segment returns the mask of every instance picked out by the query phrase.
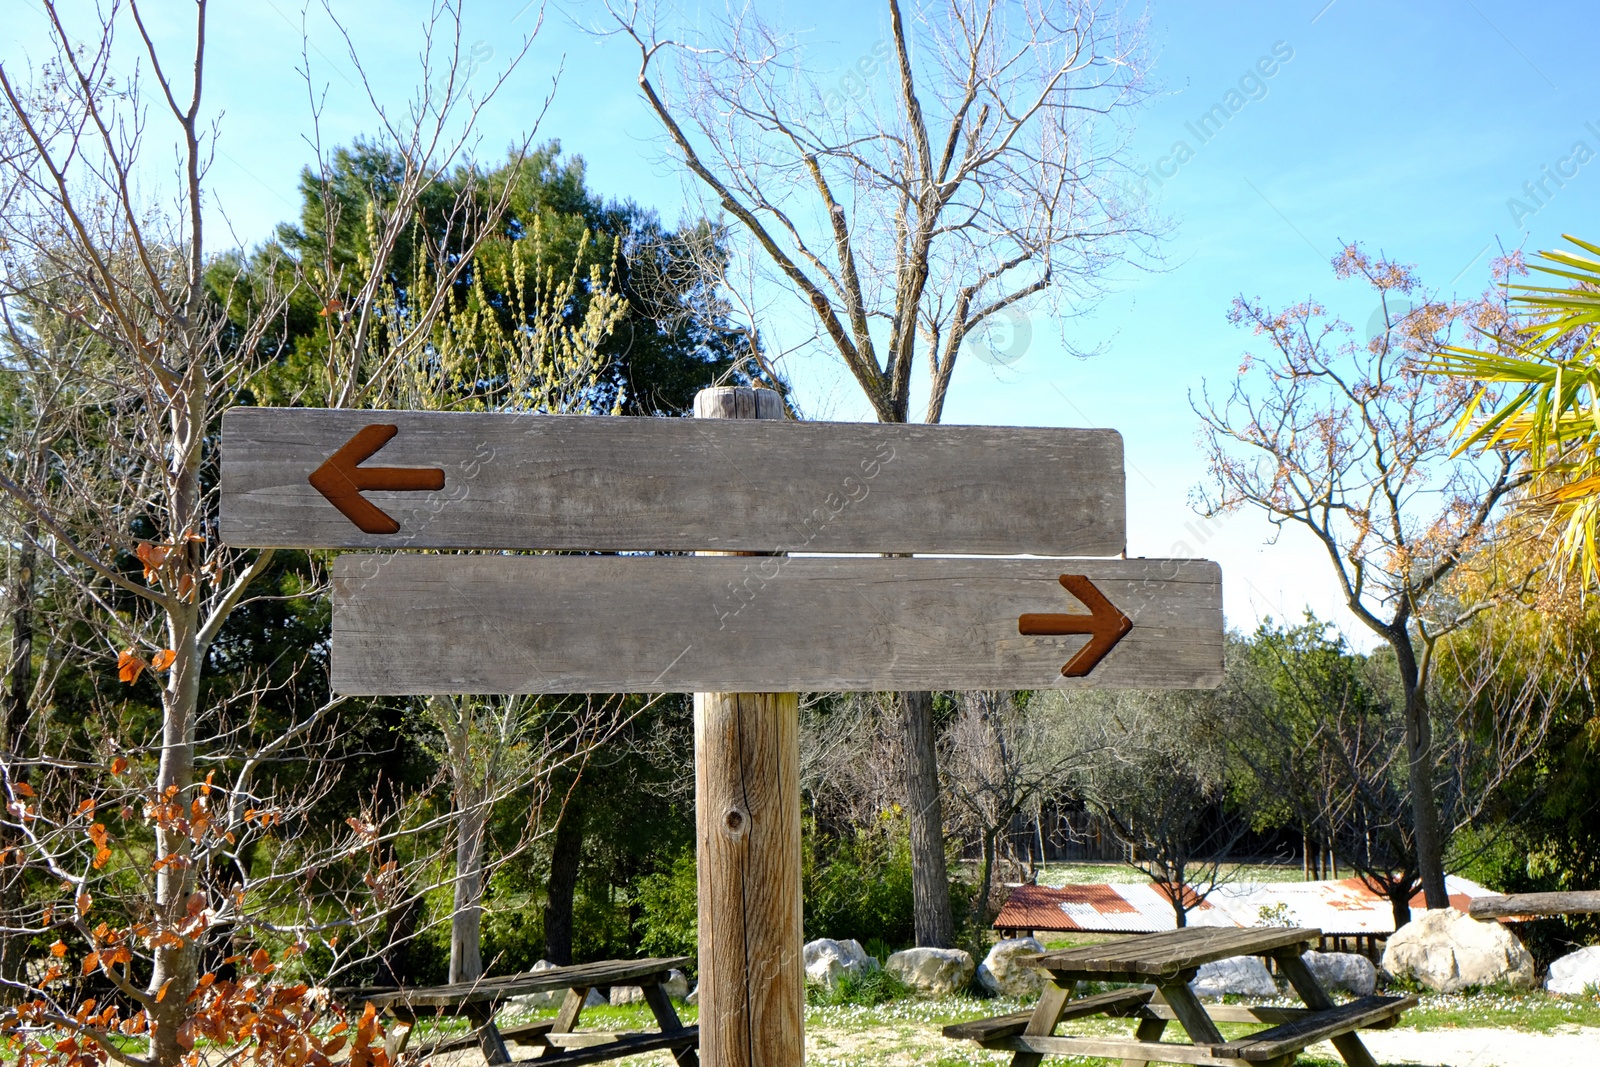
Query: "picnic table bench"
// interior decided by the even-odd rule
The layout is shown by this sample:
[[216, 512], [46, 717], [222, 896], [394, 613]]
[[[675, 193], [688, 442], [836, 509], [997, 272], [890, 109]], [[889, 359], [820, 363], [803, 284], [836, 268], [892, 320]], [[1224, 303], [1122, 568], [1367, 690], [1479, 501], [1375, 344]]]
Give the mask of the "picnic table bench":
[[[513, 1064], [506, 1041], [536, 1046], [538, 1055], [524, 1063], [588, 1064], [660, 1049], [670, 1049], [679, 1067], [698, 1067], [698, 1026], [684, 1027], [662, 985], [671, 970], [688, 962], [689, 957], [602, 961], [435, 987], [357, 987], [333, 990], [335, 1000], [353, 1006], [368, 1002], [392, 1019], [384, 1040], [392, 1063], [403, 1053], [418, 1019], [427, 1016], [464, 1016], [474, 1024], [469, 1034], [435, 1041], [417, 1050], [421, 1056], [478, 1046], [489, 1065]], [[656, 1020], [658, 1030], [637, 1033], [599, 1031], [575, 1032], [591, 988], [638, 985]], [[565, 989], [566, 993], [555, 1018], [501, 1028], [494, 1020], [502, 1006], [513, 997]]]
[[[1355, 1031], [1393, 1026], [1403, 1011], [1417, 1003], [1416, 996], [1366, 996], [1338, 1006], [1313, 975], [1301, 954], [1320, 939], [1320, 929], [1282, 928], [1190, 928], [1021, 958], [1048, 972], [1051, 979], [1033, 1010], [944, 1027], [945, 1037], [973, 1040], [986, 1048], [1014, 1051], [1012, 1067], [1038, 1067], [1045, 1055], [1120, 1058], [1124, 1067], [1140, 1067], [1149, 1062], [1211, 1065], [1215, 1067], [1288, 1067], [1307, 1046], [1329, 1038], [1349, 1067], [1378, 1067]], [[1236, 1005], [1202, 1005], [1188, 984], [1202, 965], [1241, 954], [1272, 958], [1305, 1004], [1306, 1008]], [[1093, 1016], [1138, 1019], [1132, 1039], [1056, 1035], [1060, 1023]], [[1217, 1022], [1263, 1023], [1269, 1028], [1229, 1042], [1216, 1027]], [[1079, 982], [1146, 983], [1076, 998], [1071, 995]], [[1177, 1021], [1189, 1037], [1188, 1043], [1160, 1041], [1168, 1022]]]

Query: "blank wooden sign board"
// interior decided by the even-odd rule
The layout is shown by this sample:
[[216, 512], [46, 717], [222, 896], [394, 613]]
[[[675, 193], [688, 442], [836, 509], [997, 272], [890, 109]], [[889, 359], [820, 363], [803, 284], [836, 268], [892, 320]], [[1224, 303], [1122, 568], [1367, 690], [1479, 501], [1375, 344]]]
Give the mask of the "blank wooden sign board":
[[[697, 692], [697, 838], [701, 852], [702, 1060], [710, 1067], [789, 1067], [801, 1061], [796, 690], [1208, 688], [1221, 684], [1223, 643], [1220, 570], [1207, 560], [1118, 559], [1126, 544], [1122, 438], [1110, 430], [791, 423], [758, 390], [707, 389], [696, 400], [698, 420], [236, 408], [223, 418], [220, 528], [233, 546], [379, 549], [335, 561], [332, 688], [349, 694]], [[402, 549], [748, 553], [742, 556], [422, 555]], [[964, 553], [970, 558], [849, 558], [846, 553]], [[772, 753], [745, 751], [768, 734]]]

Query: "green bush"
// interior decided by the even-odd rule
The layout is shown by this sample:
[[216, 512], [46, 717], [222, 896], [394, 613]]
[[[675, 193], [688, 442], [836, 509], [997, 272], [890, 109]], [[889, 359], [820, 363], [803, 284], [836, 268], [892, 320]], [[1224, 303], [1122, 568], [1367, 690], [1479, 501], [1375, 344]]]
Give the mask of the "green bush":
[[914, 938], [914, 905], [909, 842], [904, 819], [896, 813], [886, 816], [883, 827], [859, 830], [847, 838], [824, 838], [814, 832], [806, 835], [803, 854], [804, 931], [807, 941], [819, 938], [878, 940], [891, 946], [908, 946]]
[[653, 956], [696, 956], [698, 951], [697, 924], [697, 869], [694, 849], [690, 847], [679, 855], [668, 868], [643, 877], [635, 885], [635, 895], [640, 915], [635, 928], [641, 950]]
[[820, 986], [810, 985], [807, 989], [807, 1002], [815, 1006], [849, 1005], [872, 1006], [912, 996], [913, 990], [892, 973], [881, 968], [858, 974], [846, 973], [832, 992], [825, 990]]

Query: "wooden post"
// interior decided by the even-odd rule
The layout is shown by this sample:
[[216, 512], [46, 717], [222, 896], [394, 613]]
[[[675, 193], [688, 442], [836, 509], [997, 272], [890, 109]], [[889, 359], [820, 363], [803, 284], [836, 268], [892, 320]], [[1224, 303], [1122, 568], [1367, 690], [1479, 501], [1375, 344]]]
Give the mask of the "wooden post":
[[[708, 1067], [799, 1067], [803, 1059], [804, 972], [802, 955], [801, 834], [797, 693], [696, 693], [694, 698], [698, 871], [700, 1061]], [[732, 386], [703, 389], [695, 399], [696, 418], [782, 418], [781, 398], [774, 392]], [[738, 456], [730, 456], [729, 478], [737, 478]]]

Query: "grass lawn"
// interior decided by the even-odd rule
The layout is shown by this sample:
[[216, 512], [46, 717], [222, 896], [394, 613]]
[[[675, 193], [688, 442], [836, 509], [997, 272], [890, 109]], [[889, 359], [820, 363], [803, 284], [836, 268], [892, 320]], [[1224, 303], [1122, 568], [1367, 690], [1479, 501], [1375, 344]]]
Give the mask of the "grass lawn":
[[[871, 1007], [850, 1005], [807, 1008], [807, 1064], [816, 1067], [905, 1067], [949, 1067], [1009, 1064], [1011, 1053], [986, 1051], [971, 1044], [944, 1039], [939, 1030], [945, 1024], [1025, 1009], [1028, 1003], [1006, 1000], [981, 1000], [965, 996], [931, 1000], [909, 998]], [[1488, 991], [1467, 995], [1424, 994], [1420, 1006], [1404, 1016], [1403, 1028], [1422, 1031], [1485, 1028], [1533, 1033], [1568, 1033], [1575, 1027], [1600, 1027], [1600, 997], [1576, 998], [1551, 997], [1541, 993]], [[592, 1008], [583, 1013], [583, 1028], [653, 1029], [653, 1019], [644, 1005]], [[1124, 1037], [1132, 1034], [1129, 1020], [1077, 1020], [1071, 1025], [1074, 1033]], [[671, 1064], [670, 1057], [660, 1052], [615, 1062], [638, 1067]], [[1336, 1067], [1342, 1060], [1305, 1055], [1297, 1062], [1306, 1067]], [[1254, 1028], [1240, 1024], [1221, 1024], [1225, 1037], [1241, 1036]], [[1052, 1059], [1048, 1064], [1108, 1064], [1112, 1061]], [[694, 1007], [679, 1007], [685, 1024], [697, 1021]], [[1280, 1003], [1298, 1006], [1298, 1002], [1284, 998]]]

